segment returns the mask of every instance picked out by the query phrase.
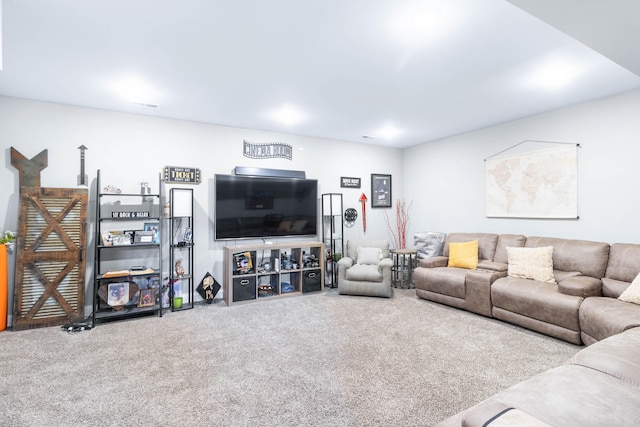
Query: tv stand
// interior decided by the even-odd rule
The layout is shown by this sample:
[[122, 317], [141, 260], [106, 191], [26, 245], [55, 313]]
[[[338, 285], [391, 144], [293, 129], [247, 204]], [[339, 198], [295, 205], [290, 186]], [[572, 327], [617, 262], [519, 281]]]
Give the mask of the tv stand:
[[230, 245], [224, 247], [224, 300], [229, 305], [299, 295], [311, 292], [321, 292], [324, 288], [324, 244], [320, 242], [301, 241], [301, 242]]

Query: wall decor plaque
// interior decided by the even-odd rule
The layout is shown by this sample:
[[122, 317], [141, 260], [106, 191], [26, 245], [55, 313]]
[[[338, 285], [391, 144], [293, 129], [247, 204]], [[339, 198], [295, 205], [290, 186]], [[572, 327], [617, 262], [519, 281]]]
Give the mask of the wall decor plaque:
[[341, 176], [340, 181], [341, 188], [361, 188], [361, 178], [351, 177], [342, 177]]
[[167, 183], [195, 184], [199, 184], [201, 181], [201, 174], [200, 169], [196, 168], [181, 167], [171, 166], [165, 166], [163, 173], [163, 181]]

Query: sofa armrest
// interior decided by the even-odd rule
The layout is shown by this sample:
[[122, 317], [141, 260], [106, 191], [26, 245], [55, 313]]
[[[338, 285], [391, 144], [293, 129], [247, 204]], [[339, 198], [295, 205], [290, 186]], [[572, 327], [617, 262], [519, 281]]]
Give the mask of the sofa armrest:
[[448, 263], [448, 257], [440, 256], [434, 256], [436, 257], [432, 257], [420, 259], [420, 267], [430, 268], [441, 267], [447, 267]]
[[582, 297], [602, 296], [602, 280], [588, 276], [573, 276], [559, 282], [558, 285], [558, 291], [563, 294]]
[[462, 427], [507, 427], [516, 426], [539, 427], [551, 427], [547, 423], [519, 409], [508, 406], [498, 401], [493, 400], [489, 400], [467, 411], [464, 416], [461, 423]]
[[343, 257], [337, 262], [338, 274], [338, 283], [340, 283], [345, 280], [346, 276], [346, 270], [354, 265], [354, 260], [349, 257]]
[[465, 290], [466, 294], [465, 299], [466, 309], [475, 313], [490, 317], [492, 316], [491, 291], [491, 286], [495, 280], [506, 276], [506, 272], [486, 270], [469, 270], [465, 277]]
[[393, 261], [390, 259], [392, 258], [382, 258], [379, 263], [378, 266], [380, 271], [383, 271], [385, 268], [389, 268], [393, 267]]
[[378, 266], [379, 271], [382, 273], [384, 283], [391, 283], [392, 279], [392, 274], [393, 260], [390, 258], [382, 258], [379, 263]]

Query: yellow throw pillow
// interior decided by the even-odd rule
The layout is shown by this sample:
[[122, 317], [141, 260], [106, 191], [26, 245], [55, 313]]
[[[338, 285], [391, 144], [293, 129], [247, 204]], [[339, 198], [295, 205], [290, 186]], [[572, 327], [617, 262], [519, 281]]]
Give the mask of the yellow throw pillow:
[[476, 269], [478, 262], [478, 240], [467, 242], [449, 243], [449, 252], [448, 267], [455, 267], [469, 269]]

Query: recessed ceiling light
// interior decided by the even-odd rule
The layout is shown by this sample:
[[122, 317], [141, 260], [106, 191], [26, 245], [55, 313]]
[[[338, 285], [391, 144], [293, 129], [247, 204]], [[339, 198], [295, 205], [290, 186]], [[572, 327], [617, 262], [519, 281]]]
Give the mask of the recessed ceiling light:
[[578, 77], [581, 72], [581, 68], [577, 63], [563, 59], [552, 59], [539, 66], [531, 73], [527, 79], [528, 85], [539, 89], [554, 90], [562, 88], [572, 83]]
[[291, 126], [296, 124], [302, 121], [307, 118], [307, 115], [301, 112], [301, 111], [290, 105], [284, 105], [284, 106], [268, 114], [271, 119], [279, 122], [287, 126]]
[[465, 12], [457, 3], [449, 0], [440, 2], [434, 1], [414, 0], [406, 2], [394, 4], [394, 9], [390, 14], [388, 29], [391, 35], [404, 45], [415, 46], [429, 43], [441, 38], [455, 28], [460, 26]]
[[153, 108], [158, 108], [158, 103], [151, 101], [159, 98], [160, 94], [158, 90], [138, 77], [126, 77], [113, 83], [113, 89], [122, 99], [135, 104]]
[[397, 136], [401, 134], [401, 130], [394, 125], [392, 124], [387, 124], [374, 133], [375, 137], [381, 138], [384, 139], [393, 139], [397, 137]]

